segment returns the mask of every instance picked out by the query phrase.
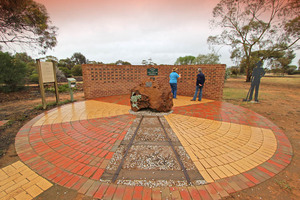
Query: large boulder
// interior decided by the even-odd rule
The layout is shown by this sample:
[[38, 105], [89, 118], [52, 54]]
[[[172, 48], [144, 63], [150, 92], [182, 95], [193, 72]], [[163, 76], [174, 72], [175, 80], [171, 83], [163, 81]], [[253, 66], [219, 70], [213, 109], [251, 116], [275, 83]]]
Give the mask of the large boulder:
[[171, 92], [170, 87], [165, 87], [157, 83], [155, 80], [151, 79], [147, 79], [131, 90], [131, 109], [136, 112], [143, 109], [149, 109], [156, 112], [170, 112], [173, 106], [173, 96]]

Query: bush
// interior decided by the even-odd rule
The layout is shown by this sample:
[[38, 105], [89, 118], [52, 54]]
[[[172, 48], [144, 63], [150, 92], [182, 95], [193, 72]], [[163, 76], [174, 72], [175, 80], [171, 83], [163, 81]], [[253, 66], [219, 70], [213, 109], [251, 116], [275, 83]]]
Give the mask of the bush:
[[240, 71], [239, 67], [232, 67], [230, 68], [231, 74], [232, 75], [233, 75], [237, 76], [240, 72]]
[[34, 73], [35, 74], [31, 74], [29, 77], [29, 82], [32, 83], [39, 83], [39, 78], [38, 74]]
[[230, 76], [231, 72], [229, 68], [226, 68], [225, 75], [225, 80], [227, 80]]
[[82, 76], [82, 69], [81, 65], [75, 65], [71, 70], [73, 76]]
[[68, 92], [69, 91], [69, 87], [68, 84], [63, 84], [65, 85], [59, 85], [58, 88], [59, 92]]
[[300, 70], [297, 70], [293, 72], [293, 75], [298, 74], [300, 74]]
[[289, 65], [287, 71], [288, 75], [293, 75], [295, 72], [297, 68], [295, 65]]
[[[58, 87], [58, 91], [59, 93], [68, 92], [69, 90], [68, 84], [63, 84], [65, 85], [59, 85]], [[53, 87], [45, 87], [45, 91], [49, 91], [54, 93], [55, 92], [55, 88]]]
[[8, 53], [6, 53], [0, 52], [0, 83], [4, 83], [5, 85], [5, 90], [8, 92], [15, 91], [19, 89], [21, 88], [18, 86], [24, 86], [24, 83], [26, 71], [26, 64], [18, 59], [15, 58]]
[[67, 77], [71, 77], [72, 75], [71, 69], [70, 71], [67, 67], [59, 67], [59, 70], [62, 71], [66, 78]]

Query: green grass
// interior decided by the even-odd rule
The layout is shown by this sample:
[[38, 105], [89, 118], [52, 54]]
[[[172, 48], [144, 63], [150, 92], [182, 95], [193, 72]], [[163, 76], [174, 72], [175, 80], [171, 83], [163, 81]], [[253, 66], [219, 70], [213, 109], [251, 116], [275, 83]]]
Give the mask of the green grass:
[[224, 88], [223, 91], [223, 99], [225, 100], [242, 99], [246, 98], [248, 91], [249, 90], [234, 88]]
[[296, 78], [298, 77], [264, 77], [260, 80], [263, 82], [268, 83], [275, 83], [284, 84], [293, 85], [297, 84], [296, 85], [300, 84], [300, 77]]
[[[291, 89], [296, 88], [300, 88], [300, 75], [292, 75], [294, 76], [274, 77], [264, 77], [262, 78], [260, 87], [259, 92], [259, 99], [262, 100], [286, 100], [290, 98], [288, 95], [282, 95], [282, 90], [275, 89], [278, 87], [283, 88], [287, 88]], [[240, 77], [236, 78], [230, 78], [231, 84], [230, 82], [230, 87], [225, 87], [223, 90], [223, 100], [241, 100], [246, 98], [248, 92], [250, 87], [250, 83], [247, 83], [247, 88], [245, 88], [245, 85], [244, 77]], [[275, 86], [270, 89], [265, 89], [269, 87], [270, 86]]]

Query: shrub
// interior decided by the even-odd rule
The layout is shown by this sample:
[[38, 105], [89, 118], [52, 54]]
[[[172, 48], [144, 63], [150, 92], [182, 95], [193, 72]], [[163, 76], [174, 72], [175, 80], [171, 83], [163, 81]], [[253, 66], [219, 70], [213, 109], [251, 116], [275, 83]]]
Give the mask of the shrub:
[[237, 76], [240, 72], [240, 71], [239, 67], [231, 67], [230, 70], [232, 75], [233, 75]]
[[75, 65], [71, 70], [73, 76], [82, 76], [82, 69], [81, 65]]
[[59, 92], [68, 92], [69, 91], [69, 87], [68, 84], [63, 84], [65, 85], [59, 85], [58, 88]]
[[[59, 85], [58, 87], [58, 91], [59, 93], [68, 92], [69, 90], [68, 84], [63, 84], [65, 85]], [[55, 92], [55, 88], [53, 87], [45, 87], [45, 91], [49, 91], [54, 93]]]
[[297, 66], [293, 65], [289, 65], [287, 70], [286, 70], [289, 75], [293, 75], [295, 72], [297, 68]]
[[229, 68], [226, 68], [225, 75], [225, 80], [224, 81], [228, 79], [230, 76], [231, 72]]
[[0, 83], [4, 83], [7, 92], [15, 91], [19, 89], [20, 88], [19, 86], [23, 87], [24, 85], [25, 76], [26, 72], [26, 64], [18, 59], [15, 58], [8, 53], [6, 53], [0, 52]]
[[39, 83], [39, 78], [38, 74], [34, 73], [35, 74], [31, 74], [29, 77], [29, 82], [32, 83]]
[[66, 78], [67, 77], [71, 77], [72, 75], [71, 70], [70, 70], [66, 67], [59, 67], [59, 70], [62, 71]]

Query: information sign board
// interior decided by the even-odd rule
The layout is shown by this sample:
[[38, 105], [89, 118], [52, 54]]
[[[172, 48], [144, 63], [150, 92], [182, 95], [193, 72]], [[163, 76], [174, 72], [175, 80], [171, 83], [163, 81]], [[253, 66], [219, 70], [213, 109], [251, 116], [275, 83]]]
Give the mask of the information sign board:
[[51, 62], [40, 62], [41, 66], [41, 70], [43, 83], [54, 82], [55, 82], [54, 73], [53, 63]]

